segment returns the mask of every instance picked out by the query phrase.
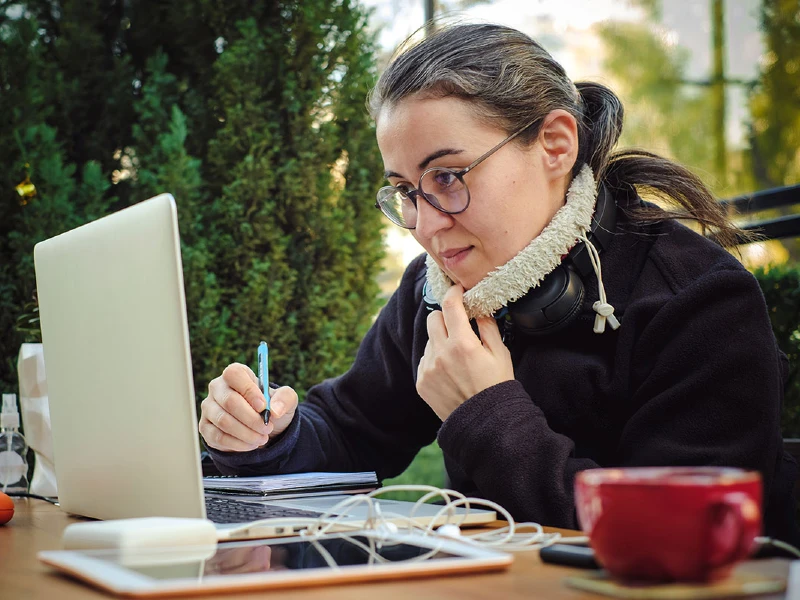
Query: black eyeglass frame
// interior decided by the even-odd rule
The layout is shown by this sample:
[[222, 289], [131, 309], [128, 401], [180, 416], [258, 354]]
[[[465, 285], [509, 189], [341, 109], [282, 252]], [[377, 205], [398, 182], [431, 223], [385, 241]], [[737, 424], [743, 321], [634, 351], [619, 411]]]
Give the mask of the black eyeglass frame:
[[[416, 226], [410, 227], [399, 222], [383, 208], [381, 200], [388, 198], [392, 194], [386, 194], [381, 197], [381, 193], [385, 190], [392, 190], [408, 198], [417, 210], [417, 197], [421, 195], [433, 208], [445, 214], [461, 214], [470, 206], [471, 196], [468, 187], [463, 177], [474, 168], [537, 122], [540, 119], [535, 119], [507, 137], [463, 169], [458, 171], [445, 167], [431, 167], [425, 170], [420, 176], [417, 188], [406, 192], [395, 186], [384, 186], [379, 189], [376, 196], [375, 208], [379, 209], [391, 222], [405, 229], [414, 230]], [[464, 187], [467, 195], [467, 200], [465, 206], [459, 210], [449, 211], [442, 207], [434, 197], [428, 196], [422, 188], [422, 180], [429, 173], [434, 171], [441, 171], [450, 173], [457, 178]]]

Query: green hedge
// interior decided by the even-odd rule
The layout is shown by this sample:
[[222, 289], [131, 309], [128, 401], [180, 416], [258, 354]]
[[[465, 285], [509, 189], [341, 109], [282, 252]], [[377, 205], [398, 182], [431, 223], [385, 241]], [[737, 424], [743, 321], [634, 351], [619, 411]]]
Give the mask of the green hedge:
[[778, 265], [756, 270], [754, 274], [761, 285], [769, 310], [773, 328], [780, 348], [788, 356], [790, 368], [788, 382], [786, 386], [782, 417], [782, 431], [785, 438], [800, 438], [800, 377], [798, 377], [798, 367], [800, 363], [800, 268], [796, 266]]

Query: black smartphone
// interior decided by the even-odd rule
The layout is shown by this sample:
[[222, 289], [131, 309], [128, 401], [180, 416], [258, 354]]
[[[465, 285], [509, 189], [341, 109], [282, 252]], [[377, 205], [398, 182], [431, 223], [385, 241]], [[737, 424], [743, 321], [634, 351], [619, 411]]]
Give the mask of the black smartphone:
[[542, 562], [586, 569], [596, 569], [601, 568], [595, 560], [594, 553], [591, 548], [584, 546], [564, 544], [554, 544], [540, 549], [540, 557]]

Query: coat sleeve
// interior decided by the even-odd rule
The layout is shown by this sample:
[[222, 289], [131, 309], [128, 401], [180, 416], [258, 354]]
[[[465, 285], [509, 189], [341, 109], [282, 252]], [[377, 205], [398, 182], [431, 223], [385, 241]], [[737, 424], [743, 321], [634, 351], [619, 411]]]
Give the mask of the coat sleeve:
[[[642, 329], [632, 350], [631, 383], [626, 420], [614, 454], [618, 466], [696, 465], [729, 465], [761, 471], [767, 496], [780, 443], [779, 418], [782, 389], [780, 362], [762, 294], [755, 279], [746, 271], [730, 269], [704, 276], [670, 297], [660, 299], [647, 320], [628, 319], [622, 326]], [[592, 460], [574, 457], [574, 441], [552, 430], [537, 403], [518, 381], [508, 381], [483, 391], [455, 410], [444, 423], [437, 438], [443, 451], [476, 485], [482, 495], [506, 507], [517, 520], [530, 520], [553, 526], [577, 528], [573, 494], [574, 477], [579, 470], [600, 466]]]
[[318, 471], [350, 471], [375, 470], [380, 479], [398, 475], [405, 469], [420, 449], [434, 440], [440, 423], [434, 413], [416, 393], [411, 348], [426, 341], [413, 339], [420, 301], [414, 285], [425, 266], [421, 256], [409, 265], [397, 290], [380, 313], [359, 347], [354, 363], [344, 375], [323, 382], [311, 388], [288, 429], [280, 436], [263, 448], [247, 453], [222, 452], [209, 448], [209, 452], [222, 474], [246, 475]]

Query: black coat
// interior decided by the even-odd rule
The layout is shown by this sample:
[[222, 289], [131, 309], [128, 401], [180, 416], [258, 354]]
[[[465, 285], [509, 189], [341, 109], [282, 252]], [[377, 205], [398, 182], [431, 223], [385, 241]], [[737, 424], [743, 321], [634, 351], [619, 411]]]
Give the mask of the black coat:
[[787, 365], [772, 332], [763, 295], [755, 278], [727, 251], [673, 220], [645, 226], [632, 223], [622, 214], [613, 240], [601, 258], [606, 293], [623, 325], [617, 330], [594, 334], [592, 304], [597, 298], [596, 278], [586, 277], [587, 296], [581, 313], [565, 330], [543, 337], [514, 336], [509, 343], [516, 379], [489, 388], [466, 401], [442, 423], [415, 391], [416, 372], [427, 341], [426, 308], [420, 297], [425, 268], [423, 256], [410, 263], [398, 288], [362, 342], [353, 366], [346, 374], [312, 387], [287, 431], [263, 449], [244, 454], [210, 451], [223, 473], [253, 474], [323, 470], [338, 471], [375, 470], [381, 479], [402, 473], [420, 448], [438, 438], [452, 487], [467, 494], [490, 499], [507, 508], [515, 519], [568, 528], [577, 528], [572, 484], [577, 471], [600, 466], [723, 465], [759, 470], [763, 477], [766, 509], [765, 530], [769, 535], [796, 542], [791, 490], [798, 473], [795, 461], [781, 450], [780, 415]]

